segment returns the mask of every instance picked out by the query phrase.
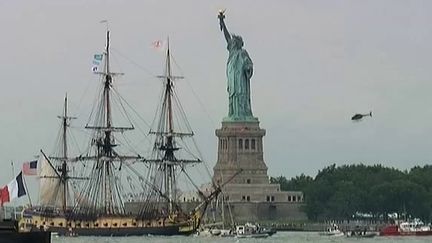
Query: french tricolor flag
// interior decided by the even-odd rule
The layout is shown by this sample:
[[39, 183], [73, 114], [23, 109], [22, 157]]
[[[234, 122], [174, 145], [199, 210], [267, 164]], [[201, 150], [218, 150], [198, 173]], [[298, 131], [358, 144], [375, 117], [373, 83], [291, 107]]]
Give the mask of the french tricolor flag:
[[9, 202], [14, 199], [22, 196], [26, 195], [26, 193], [23, 181], [22, 172], [20, 172], [18, 176], [4, 187], [0, 189], [0, 195], [1, 205], [2, 207], [4, 203]]

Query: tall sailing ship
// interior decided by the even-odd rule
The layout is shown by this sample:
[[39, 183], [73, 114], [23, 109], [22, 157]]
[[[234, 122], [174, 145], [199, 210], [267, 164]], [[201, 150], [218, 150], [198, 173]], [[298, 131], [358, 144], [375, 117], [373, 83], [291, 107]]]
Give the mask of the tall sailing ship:
[[[63, 235], [80, 235], [115, 236], [138, 235], [167, 235], [190, 234], [196, 231], [200, 225], [206, 209], [211, 200], [217, 197], [221, 190], [219, 186], [213, 186], [213, 190], [206, 194], [200, 191], [187, 171], [192, 167], [202, 163], [202, 159], [195, 155], [191, 155], [189, 147], [184, 142], [187, 138], [191, 138], [194, 134], [190, 128], [175, 92], [173, 81], [178, 77], [171, 75], [171, 53], [168, 45], [166, 56], [165, 75], [159, 76], [163, 81], [163, 92], [161, 96], [161, 103], [157, 113], [155, 129], [151, 129], [150, 135], [154, 136], [153, 149], [148, 159], [136, 153], [131, 155], [121, 153], [118, 142], [125, 133], [135, 128], [131, 122], [129, 126], [115, 126], [113, 121], [113, 95], [119, 95], [114, 86], [115, 77], [120, 74], [112, 72], [110, 68], [110, 32], [107, 31], [103, 62], [103, 71], [99, 73], [102, 85], [99, 100], [85, 128], [89, 130], [91, 135], [88, 150], [78, 156], [69, 156], [68, 151], [68, 130], [72, 117], [68, 116], [67, 96], [65, 99], [63, 115], [58, 117], [62, 120], [59, 139], [60, 149], [50, 157], [41, 150], [40, 168], [40, 204], [24, 210], [19, 226], [22, 231], [39, 230], [48, 230]], [[178, 199], [180, 175], [187, 179], [202, 199], [200, 204], [189, 212], [180, 207]], [[141, 200], [139, 214], [133, 215], [125, 210], [124, 204], [131, 193]], [[124, 184], [129, 184], [130, 194], [125, 194]], [[84, 168], [78, 174], [76, 166]], [[190, 155], [189, 158], [181, 158], [180, 155]], [[183, 126], [175, 122], [183, 120]], [[121, 96], [117, 101], [124, 101]], [[147, 170], [142, 171], [138, 165]], [[176, 108], [181, 112], [176, 114]], [[185, 131], [178, 130], [186, 127]]]

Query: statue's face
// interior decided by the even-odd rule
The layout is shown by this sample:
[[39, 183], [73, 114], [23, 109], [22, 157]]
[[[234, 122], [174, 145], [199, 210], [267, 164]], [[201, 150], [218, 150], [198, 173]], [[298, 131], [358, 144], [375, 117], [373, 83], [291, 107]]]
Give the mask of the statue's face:
[[242, 48], [244, 43], [243, 42], [242, 37], [234, 35], [231, 37], [233, 38], [234, 46], [239, 49]]

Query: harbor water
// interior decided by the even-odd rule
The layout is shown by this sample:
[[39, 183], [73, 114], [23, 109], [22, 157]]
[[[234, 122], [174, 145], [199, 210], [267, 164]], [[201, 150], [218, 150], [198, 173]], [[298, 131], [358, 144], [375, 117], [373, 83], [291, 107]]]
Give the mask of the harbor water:
[[278, 232], [278, 233], [265, 239], [247, 239], [227, 238], [196, 236], [174, 236], [168, 237], [156, 236], [134, 237], [53, 237], [52, 242], [56, 243], [134, 243], [154, 242], [155, 243], [172, 243], [176, 242], [183, 243], [209, 243], [213, 242], [232, 243], [243, 242], [254, 243], [258, 242], [279, 243], [285, 242], [300, 243], [308, 242], [319, 243], [348, 243], [352, 242], [359, 243], [369, 243], [373, 242], [386, 243], [427, 243], [432, 242], [432, 236], [402, 237], [382, 237], [378, 236], [373, 238], [350, 238], [343, 236], [337, 237], [321, 236], [316, 232]]

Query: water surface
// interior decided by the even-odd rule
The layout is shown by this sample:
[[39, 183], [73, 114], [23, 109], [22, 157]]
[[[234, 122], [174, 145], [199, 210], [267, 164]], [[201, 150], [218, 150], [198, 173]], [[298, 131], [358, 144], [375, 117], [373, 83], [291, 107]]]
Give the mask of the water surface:
[[311, 242], [316, 243], [337, 243], [339, 242], [348, 243], [352, 242], [357, 243], [394, 243], [427, 243], [432, 242], [432, 236], [404, 237], [379, 237], [379, 236], [372, 238], [348, 238], [343, 236], [339, 237], [320, 236], [315, 232], [278, 232], [278, 233], [265, 239], [243, 239], [196, 236], [173, 236], [169, 237], [155, 236], [131, 237], [53, 237], [52, 242], [55, 243], [142, 243], [146, 242], [165, 243], [177, 242], [182, 243], [210, 243], [214, 242], [231, 243], [239, 243], [244, 242], [251, 243], [262, 242], [273, 243], [271, 242], [280, 243], [284, 242], [301, 243]]

